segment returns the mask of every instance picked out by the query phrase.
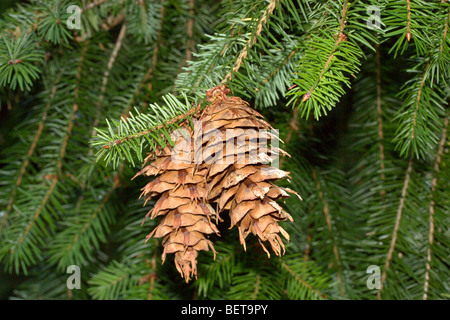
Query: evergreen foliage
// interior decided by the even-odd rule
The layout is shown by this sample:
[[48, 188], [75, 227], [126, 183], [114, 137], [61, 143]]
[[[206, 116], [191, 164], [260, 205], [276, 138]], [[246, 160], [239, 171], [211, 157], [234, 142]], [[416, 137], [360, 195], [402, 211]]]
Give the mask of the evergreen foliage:
[[[301, 0], [263, 0], [223, 1], [189, 0], [31, 0], [0, 3], [0, 297], [12, 299], [448, 299], [450, 290], [450, 192], [448, 123], [450, 94], [450, 4], [445, 0], [323, 1]], [[149, 152], [172, 143], [169, 133], [205, 106], [205, 91], [222, 83], [259, 111], [279, 132], [285, 148], [292, 156], [281, 159], [281, 168], [292, 173], [290, 187], [305, 199], [289, 198], [283, 206], [295, 220], [281, 225], [292, 235], [284, 256], [268, 259], [254, 237], [249, 237], [246, 251], [240, 246], [236, 230], [227, 230], [228, 220], [220, 229], [221, 237], [214, 240], [216, 260], [209, 251], [199, 256], [197, 280], [185, 285], [170, 260], [161, 265], [161, 240], [152, 239], [145, 243], [145, 236], [156, 221], [141, 222], [148, 211], [139, 195], [145, 181], [133, 178]], [[78, 265], [81, 269], [81, 290], [66, 288], [67, 266]], [[380, 267], [380, 289], [370, 289], [367, 284], [369, 266]], [[70, 5], [79, 6], [80, 28], [69, 29], [66, 21], [74, 21]], [[376, 8], [380, 11], [379, 28], [368, 27]]]

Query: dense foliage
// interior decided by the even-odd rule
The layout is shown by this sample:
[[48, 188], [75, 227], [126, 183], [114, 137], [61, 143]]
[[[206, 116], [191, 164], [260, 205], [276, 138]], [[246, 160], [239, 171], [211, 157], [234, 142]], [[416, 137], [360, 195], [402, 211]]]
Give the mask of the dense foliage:
[[[33, 0], [0, 2], [0, 289], [1, 298], [22, 299], [448, 299], [450, 295], [450, 190], [448, 126], [450, 93], [450, 4], [445, 0], [323, 1], [301, 0], [108, 0]], [[156, 224], [156, 220], [140, 225], [148, 210], [139, 197], [145, 179], [133, 179], [147, 153], [171, 141], [162, 138], [177, 127], [177, 120], [188, 118], [202, 103], [207, 89], [225, 83], [234, 95], [247, 101], [278, 129], [285, 148], [292, 156], [281, 160], [281, 168], [291, 172], [291, 187], [305, 199], [291, 198], [283, 205], [295, 220], [282, 226], [292, 235], [284, 256], [268, 258], [255, 239], [250, 237], [244, 252], [235, 229], [220, 228], [222, 236], [213, 240], [218, 254], [213, 262], [211, 251], [199, 256], [198, 279], [186, 285], [170, 262], [161, 265], [161, 242], [155, 238], [145, 244], [145, 237]], [[81, 269], [81, 290], [66, 288], [68, 266], [77, 264]], [[379, 266], [380, 288], [368, 288], [369, 266]]]

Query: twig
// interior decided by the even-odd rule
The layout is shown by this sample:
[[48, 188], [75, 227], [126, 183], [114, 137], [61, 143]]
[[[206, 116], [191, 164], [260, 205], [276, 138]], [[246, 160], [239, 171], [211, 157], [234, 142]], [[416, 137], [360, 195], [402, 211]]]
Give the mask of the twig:
[[296, 280], [321, 297], [325, 299], [329, 299], [328, 298], [327, 296], [316, 289], [314, 289], [311, 285], [301, 278], [284, 262], [281, 263], [281, 264], [283, 268], [284, 268], [292, 275], [293, 275]]
[[25, 159], [20, 169], [18, 177], [14, 186], [13, 187], [11, 195], [7, 203], [6, 213], [3, 217], [2, 222], [0, 226], [0, 232], [5, 225], [14, 201], [17, 191], [17, 189], [21, 184], [23, 177], [30, 162], [30, 159], [33, 154], [39, 140], [43, 131], [44, 125], [46, 121], [49, 110], [52, 104], [51, 103], [55, 96], [57, 89], [57, 85], [55, 85], [59, 83], [62, 74], [60, 73], [58, 76], [54, 86], [53, 87], [50, 94], [49, 99], [45, 107], [35, 135], [32, 143], [28, 151]]
[[319, 194], [319, 198], [321, 199], [323, 206], [323, 212], [325, 217], [329, 232], [331, 241], [333, 242], [333, 254], [334, 254], [337, 266], [337, 274], [340, 290], [340, 294], [342, 297], [344, 293], [343, 290], [343, 283], [341, 273], [341, 269], [342, 267], [338, 250], [336, 243], [333, 236], [331, 219], [327, 202], [324, 197], [323, 193], [321, 190], [320, 182], [317, 177], [315, 168], [312, 173], [313, 179], [315, 180], [317, 189]]
[[86, 5], [87, 6], [83, 9], [81, 9], [81, 12], [89, 10], [106, 2], [106, 0], [96, 0], [92, 2]]
[[[381, 178], [383, 182], [385, 179], [385, 175], [384, 173], [385, 167], [384, 158], [385, 160], [384, 147], [383, 122], [382, 117], [381, 94], [382, 94], [381, 89], [381, 66], [380, 55], [381, 55], [379, 46], [377, 43], [376, 58], [376, 64], [377, 68], [376, 72], [377, 94], [376, 104], [377, 108], [378, 133], [379, 142], [380, 160]], [[382, 190], [380, 195], [384, 196], [385, 192], [386, 191]]]
[[[152, 63], [151, 67], [148, 72], [148, 78], [149, 82], [148, 87], [149, 91], [151, 91], [153, 87], [152, 83], [154, 76], [154, 72], [156, 68], [158, 58], [159, 50], [162, 45], [162, 32], [164, 20], [165, 11], [165, 7], [163, 3], [161, 6], [160, 15], [160, 24], [157, 37], [157, 41], [154, 48], [152, 58]], [[148, 98], [146, 97], [143, 104], [141, 110], [148, 104], [145, 101]]]
[[406, 37], [408, 41], [409, 42], [411, 38], [411, 19], [411, 11], [410, 0], [406, 0], [407, 4], [407, 24], [406, 29], [407, 27]]
[[[41, 203], [41, 204], [34, 215], [32, 221], [30, 221], [30, 222], [19, 240], [19, 244], [21, 244], [25, 238], [32, 228], [34, 224], [44, 209], [44, 208], [48, 201], [55, 187], [58, 180], [56, 177], [53, 180], [51, 185]], [[12, 247], [10, 251], [12, 253], [15, 251], [14, 247]]]
[[434, 204], [435, 206], [434, 198], [434, 194], [436, 189], [438, 177], [437, 176], [443, 152], [444, 147], [446, 140], [448, 121], [448, 117], [446, 117], [444, 123], [444, 128], [439, 146], [437, 155], [436, 160], [434, 166], [434, 176], [432, 182], [431, 194], [430, 198], [431, 198], [429, 210], [430, 214], [429, 219], [429, 235], [427, 253], [426, 270], [425, 274], [424, 291], [423, 300], [427, 300], [428, 296], [429, 279], [430, 275], [432, 254], [431, 253], [431, 248], [433, 244], [434, 234]]
[[256, 31], [254, 35], [250, 37], [242, 51], [240, 53], [233, 68], [228, 72], [224, 78], [221, 83], [222, 85], [226, 83], [232, 77], [232, 73], [237, 73], [240, 68], [242, 64], [244, 59], [248, 56], [248, 50], [256, 43], [257, 37], [261, 34], [263, 26], [267, 23], [268, 18], [273, 12], [276, 6], [276, 0], [271, 0], [264, 13], [257, 26]]
[[192, 52], [194, 44], [193, 35], [194, 18], [194, 14], [195, 0], [190, 0], [189, 18], [186, 25], [187, 32], [186, 51], [186, 56], [183, 60], [178, 70], [177, 74], [180, 74], [187, 61], [190, 61], [192, 58]]
[[257, 275], [255, 285], [255, 289], [253, 294], [251, 300], [256, 300], [259, 290], [260, 280], [260, 275]]
[[417, 94], [416, 104], [413, 119], [413, 126], [411, 136], [412, 139], [416, 138], [415, 137], [416, 120], [419, 107], [420, 99], [421, 99], [421, 95], [424, 85], [424, 83], [428, 68], [429, 68], [431, 60], [431, 57], [428, 61], [428, 62], [422, 75], [422, 78], [420, 83], [419, 90]]
[[391, 243], [387, 254], [385, 263], [382, 274], [380, 288], [377, 293], [377, 299], [381, 299], [381, 293], [384, 287], [384, 283], [386, 280], [387, 274], [395, 247], [402, 215], [406, 196], [411, 174], [413, 161], [412, 162], [412, 156], [409, 161], [408, 167], [406, 173], [400, 200], [399, 207], [398, 206], [394, 229], [392, 235]]
[[[101, 105], [103, 101], [110, 73], [111, 70], [117, 57], [117, 55], [122, 45], [124, 37], [126, 33], [126, 24], [123, 24], [120, 31], [113, 50], [107, 65], [107, 69], [105, 70], [104, 75], [102, 81], [102, 86], [100, 91], [100, 95], [96, 105], [96, 117], [93, 124], [93, 128], [91, 136], [95, 136], [97, 132], [96, 127], [98, 126], [99, 120], [98, 118]], [[89, 155], [91, 155], [93, 151], [91, 146], [89, 151]]]

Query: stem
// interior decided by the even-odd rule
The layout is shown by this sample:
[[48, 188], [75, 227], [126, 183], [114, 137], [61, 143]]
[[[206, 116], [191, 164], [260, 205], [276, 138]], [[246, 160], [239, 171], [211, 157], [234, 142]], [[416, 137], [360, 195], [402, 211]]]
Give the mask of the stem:
[[381, 300], [381, 293], [384, 287], [384, 283], [386, 280], [387, 274], [395, 247], [402, 215], [406, 196], [411, 174], [413, 161], [412, 162], [412, 156], [409, 161], [408, 167], [406, 173], [400, 200], [399, 206], [397, 210], [397, 214], [391, 242], [386, 259], [381, 279], [380, 289], [377, 293], [377, 299]]
[[431, 266], [431, 259], [432, 257], [431, 248], [433, 244], [434, 234], [434, 194], [436, 189], [437, 183], [437, 175], [439, 171], [439, 168], [442, 157], [444, 147], [446, 140], [447, 129], [448, 123], [448, 117], [445, 117], [444, 128], [439, 146], [437, 155], [436, 160], [434, 166], [434, 176], [432, 181], [431, 198], [429, 210], [430, 214], [429, 219], [429, 235], [427, 253], [426, 270], [425, 274], [424, 291], [423, 300], [427, 300], [428, 296], [428, 291], [430, 274]]
[[338, 281], [340, 289], [340, 294], [342, 297], [344, 293], [343, 288], [343, 283], [341, 274], [342, 268], [339, 252], [335, 241], [333, 235], [331, 218], [329, 212], [329, 208], [326, 200], [321, 189], [320, 182], [317, 176], [315, 168], [312, 173], [313, 178], [316, 183], [317, 190], [319, 194], [319, 198], [321, 199], [323, 206], [323, 212], [325, 217], [331, 240], [333, 244], [333, 252], [337, 266], [337, 273]]
[[248, 50], [256, 43], [257, 37], [261, 34], [263, 26], [267, 23], [268, 16], [272, 14], [276, 6], [276, 0], [271, 0], [264, 13], [257, 26], [255, 35], [251, 36], [243, 49], [240, 53], [233, 68], [228, 72], [220, 84], [222, 85], [232, 78], [232, 73], [237, 73], [240, 68], [242, 64], [244, 59], [248, 56]]

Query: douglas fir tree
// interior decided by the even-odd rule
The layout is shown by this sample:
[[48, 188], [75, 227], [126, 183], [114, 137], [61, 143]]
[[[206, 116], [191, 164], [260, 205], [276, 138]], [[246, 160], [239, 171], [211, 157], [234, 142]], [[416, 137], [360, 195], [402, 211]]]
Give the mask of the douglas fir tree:
[[[448, 127], [450, 92], [450, 4], [445, 0], [323, 1], [301, 0], [244, 0], [240, 1], [172, 0], [9, 0], [0, 2], [0, 297], [20, 299], [450, 299], [450, 192]], [[67, 271], [79, 266], [81, 290], [66, 287]]]

